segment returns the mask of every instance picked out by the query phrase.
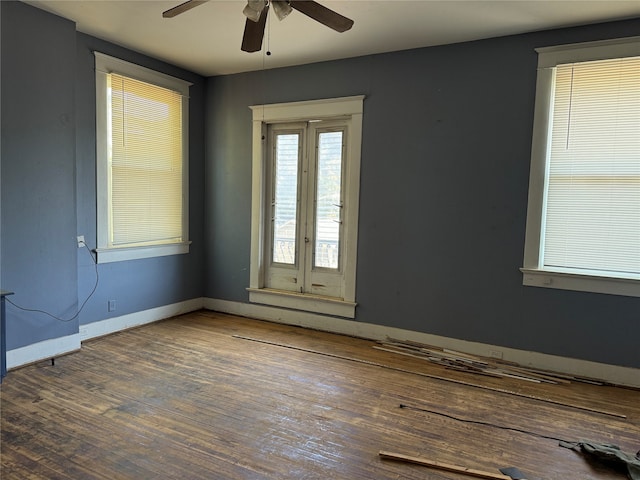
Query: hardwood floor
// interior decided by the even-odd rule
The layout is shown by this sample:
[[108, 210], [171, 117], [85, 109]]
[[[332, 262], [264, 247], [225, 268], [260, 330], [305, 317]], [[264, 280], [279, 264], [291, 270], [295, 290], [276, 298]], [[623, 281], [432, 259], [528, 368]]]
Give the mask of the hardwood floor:
[[[210, 312], [201, 311], [86, 342], [79, 352], [9, 372], [1, 387], [1, 422], [0, 479], [21, 479], [464, 479], [470, 476], [380, 458], [378, 452], [384, 450], [495, 473], [502, 467], [517, 467], [532, 479], [625, 479], [624, 470], [611, 468], [574, 451], [558, 446], [559, 441], [494, 426], [508, 427], [573, 442], [582, 439], [619, 445], [623, 451], [635, 453], [640, 447], [640, 390], [584, 384], [546, 385], [505, 378], [501, 379], [448, 370], [423, 360], [374, 349], [375, 342]], [[600, 409], [613, 415], [578, 408]], [[463, 418], [493, 425], [464, 422]], [[452, 378], [458, 384], [434, 377]]]

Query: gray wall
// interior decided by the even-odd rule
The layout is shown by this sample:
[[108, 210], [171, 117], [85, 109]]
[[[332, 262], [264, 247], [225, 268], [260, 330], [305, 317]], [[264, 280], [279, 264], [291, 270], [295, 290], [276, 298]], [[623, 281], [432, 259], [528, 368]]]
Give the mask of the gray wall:
[[[74, 23], [13, 2], [1, 2], [1, 72], [2, 188], [1, 211], [2, 230], [1, 255], [2, 263], [1, 280], [2, 288], [17, 292], [11, 299], [30, 308], [45, 309], [65, 318], [71, 317], [77, 308], [77, 248], [75, 244], [75, 103], [74, 99], [76, 34]], [[45, 316], [16, 311], [9, 305], [7, 309], [10, 318], [7, 325], [7, 349], [78, 332], [78, 319], [64, 323]], [[23, 14], [29, 18], [29, 29], [17, 21]]]
[[206, 297], [246, 303], [250, 259], [251, 117], [248, 105], [365, 94], [357, 281], [357, 320], [472, 341], [639, 368], [640, 298], [523, 287], [520, 271], [523, 254], [536, 71], [535, 47], [635, 35], [640, 31], [640, 20], [630, 21], [508, 37], [289, 68], [210, 78], [207, 83], [206, 242], [209, 248], [206, 271]]
[[[0, 5], [2, 20], [2, 125], [1, 282], [2, 288], [15, 291], [12, 300], [24, 307], [42, 309], [66, 319], [73, 316], [95, 284], [95, 268], [88, 252], [77, 248], [76, 235], [84, 235], [90, 248], [95, 248], [96, 226], [95, 160], [95, 94], [93, 49], [193, 82], [190, 92], [190, 236], [193, 242], [190, 254], [99, 265], [99, 286], [80, 316], [69, 322], [61, 322], [41, 314], [24, 312], [7, 305], [7, 346], [9, 350], [78, 332], [80, 325], [203, 296], [204, 268], [203, 222], [204, 102], [204, 78], [97, 39], [76, 32], [74, 23], [19, 2], [2, 1]], [[107, 300], [116, 300], [116, 312], [107, 312]]]

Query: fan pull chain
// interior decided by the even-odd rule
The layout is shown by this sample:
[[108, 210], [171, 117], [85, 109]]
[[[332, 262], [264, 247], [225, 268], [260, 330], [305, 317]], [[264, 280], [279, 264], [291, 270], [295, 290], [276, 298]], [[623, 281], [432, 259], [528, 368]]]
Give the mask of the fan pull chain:
[[271, 55], [270, 46], [270, 42], [271, 22], [271, 17], [270, 15], [267, 19], [268, 24], [267, 25], [267, 42], [266, 55], [269, 56]]

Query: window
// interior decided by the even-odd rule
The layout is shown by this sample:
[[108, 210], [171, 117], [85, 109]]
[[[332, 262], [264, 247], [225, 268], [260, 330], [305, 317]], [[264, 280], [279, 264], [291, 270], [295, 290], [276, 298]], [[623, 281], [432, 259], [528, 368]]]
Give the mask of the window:
[[526, 285], [634, 296], [640, 296], [640, 38], [538, 49], [539, 62], [529, 195], [523, 278]]
[[188, 252], [188, 92], [189, 84], [181, 80], [123, 61], [96, 52], [97, 174], [97, 247], [99, 263], [176, 254]]
[[363, 97], [336, 99], [252, 107], [254, 126], [251, 281], [248, 289], [251, 302], [353, 318], [355, 314], [355, 283], [362, 111]]

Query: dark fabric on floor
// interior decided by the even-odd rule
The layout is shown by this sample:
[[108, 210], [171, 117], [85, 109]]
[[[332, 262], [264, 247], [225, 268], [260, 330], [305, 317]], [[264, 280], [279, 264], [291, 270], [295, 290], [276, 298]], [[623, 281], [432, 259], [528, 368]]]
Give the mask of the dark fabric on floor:
[[629, 478], [633, 480], [640, 480], [640, 451], [634, 455], [621, 451], [619, 446], [608, 444], [601, 444], [589, 441], [579, 441], [577, 442], [560, 442], [560, 446], [567, 448], [585, 452], [593, 456], [602, 460], [625, 464], [627, 467]]

